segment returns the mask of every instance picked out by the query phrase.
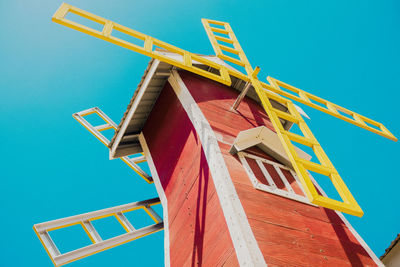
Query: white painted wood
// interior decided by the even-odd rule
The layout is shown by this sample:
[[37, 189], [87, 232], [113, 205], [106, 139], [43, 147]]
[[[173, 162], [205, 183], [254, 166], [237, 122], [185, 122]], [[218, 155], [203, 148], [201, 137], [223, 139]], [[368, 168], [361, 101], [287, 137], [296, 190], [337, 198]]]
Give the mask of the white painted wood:
[[[230, 153], [236, 153], [242, 151], [251, 147], [256, 146], [279, 161], [283, 163], [287, 166], [291, 167], [292, 165], [281, 143], [277, 134], [271, 130], [264, 126], [260, 126], [254, 128], [242, 131], [238, 135], [235, 140], [231, 148]], [[305, 152], [298, 148], [294, 146], [295, 150], [299, 157], [307, 160], [311, 160], [311, 156]]]
[[290, 168], [282, 164], [260, 157], [257, 156], [246, 152], [240, 152], [242, 155], [248, 158], [251, 158], [255, 160], [259, 160], [263, 162], [271, 165], [275, 165], [282, 169], [288, 170], [292, 170]]
[[141, 156], [130, 158], [129, 159], [135, 163], [137, 164], [138, 163], [146, 161], [146, 159], [144, 155], [141, 155]]
[[83, 221], [84, 226], [87, 230], [92, 239], [93, 240], [97, 243], [103, 241], [99, 234], [90, 221]]
[[67, 253], [62, 254], [58, 256], [54, 257], [53, 261], [55, 262], [56, 266], [59, 266], [93, 254], [115, 246], [117, 246], [144, 236], [158, 231], [163, 229], [163, 223], [159, 223], [153, 225], [147, 226], [133, 232], [126, 233], [119, 236], [108, 239], [104, 241], [87, 246]]
[[272, 190], [277, 189], [276, 185], [268, 171], [265, 167], [261, 160], [257, 159], [255, 160], [258, 165], [264, 176], [267, 180]]
[[[283, 182], [285, 186], [290, 193], [295, 194], [295, 193], [292, 188], [290, 184], [287, 180], [287, 179], [284, 175], [281, 170], [278, 166], [275, 165], [273, 166], [276, 171]], [[299, 186], [301, 186], [300, 183]]]
[[136, 230], [126, 217], [123, 213], [119, 212], [117, 212], [116, 215], [119, 219], [122, 224], [123, 224], [124, 228], [130, 230], [128, 231], [132, 232]]
[[[88, 130], [100, 140], [106, 145], [108, 145], [110, 141], [94, 127], [85, 119], [84, 120], [83, 116], [79, 115], [80, 112], [73, 114], [73, 117], [77, 120]], [[91, 108], [94, 109], [98, 109], [96, 108]], [[83, 112], [85, 112], [84, 110]]]
[[100, 210], [77, 215], [55, 220], [37, 224], [34, 225], [34, 227], [39, 234], [45, 231], [49, 231], [52, 229], [68, 225], [90, 220], [99, 217], [125, 211], [130, 209], [148, 205], [149, 204], [153, 204], [158, 202], [161, 200], [158, 198], [154, 198], [148, 200], [140, 201], [118, 206]]
[[284, 190], [277, 188], [273, 190], [268, 186], [264, 184], [260, 183], [255, 187], [255, 188], [259, 190], [267, 192], [284, 197], [300, 202], [306, 204], [313, 206], [317, 206], [308, 201], [308, 199], [302, 196], [296, 194], [292, 194]]
[[127, 156], [120, 158], [123, 159], [126, 164], [148, 179], [150, 180], [152, 179], [151, 175], [148, 174], [139, 167], [136, 162], [141, 161], [142, 157], [139, 157], [139, 159], [135, 158], [130, 158]]
[[95, 130], [100, 132], [101, 131], [108, 129], [113, 126], [111, 125], [107, 123], [108, 124], [105, 124], [97, 126], [94, 127]]
[[164, 234], [164, 248], [165, 266], [170, 267], [170, 254], [169, 227], [168, 208], [168, 204], [166, 196], [163, 188], [156, 168], [153, 160], [143, 133], [140, 133], [139, 137], [139, 141], [143, 150], [144, 156], [146, 157], [147, 161], [154, 183], [156, 190], [159, 196], [160, 201], [163, 208]]
[[[162, 220], [154, 224], [136, 230], [122, 213], [131, 210], [135, 208], [146, 207], [152, 204], [158, 203], [161, 199], [155, 198], [154, 199], [146, 200], [96, 211], [51, 221], [33, 225], [34, 228], [56, 266], [62, 265], [102, 251], [113, 247], [153, 233], [163, 229], [163, 224]], [[66, 253], [61, 254], [52, 240], [48, 232], [52, 230], [72, 226], [70, 225], [83, 224], [83, 226], [87, 231], [88, 234], [95, 243]], [[90, 220], [95, 220], [107, 216], [114, 215], [115, 213], [123, 225], [130, 230], [129, 232], [103, 241], [102, 239], [94, 227]]]
[[195, 101], [177, 72], [174, 70], [168, 80], [186, 112], [198, 134], [204, 151], [220, 203], [225, 217], [235, 250], [239, 264], [242, 266], [267, 266], [250, 226], [245, 213], [238, 196], [220, 150], [217, 139], [211, 127]]
[[162, 218], [149, 206], [151, 205], [147, 205], [146, 208], [151, 215], [155, 218], [156, 222], [161, 222], [162, 220]]
[[[77, 120], [89, 131], [94, 135], [107, 146], [108, 146], [110, 142], [101, 132], [102, 130], [106, 129], [111, 126], [116, 130], [117, 126], [102, 110], [97, 107], [95, 107], [73, 114], [73, 117]], [[127, 156], [121, 158], [127, 165], [133, 169], [140, 175], [144, 177], [149, 181], [153, 180], [150, 175], [149, 175], [138, 166], [137, 163], [145, 160], [145, 156], [141, 155], [137, 157], [131, 158]], [[106, 124], [95, 126], [88, 122], [84, 117], [90, 114], [97, 114], [102, 120], [106, 122]], [[139, 135], [132, 135], [132, 137], [136, 137]]]
[[244, 167], [254, 187], [257, 187], [259, 183], [259, 182], [255, 176], [255, 175], [248, 163], [243, 154], [243, 152], [239, 152], [238, 155], [243, 167]]
[[94, 112], [98, 112], [103, 119], [104, 120], [109, 124], [116, 128], [117, 128], [117, 126], [102, 110], [97, 107], [95, 107], [79, 112], [73, 114], [79, 117], [81, 117], [85, 116]]
[[43, 231], [45, 232], [39, 233], [39, 235], [44, 245], [52, 258], [53, 258], [61, 254], [57, 247], [51, 238], [47, 231]]

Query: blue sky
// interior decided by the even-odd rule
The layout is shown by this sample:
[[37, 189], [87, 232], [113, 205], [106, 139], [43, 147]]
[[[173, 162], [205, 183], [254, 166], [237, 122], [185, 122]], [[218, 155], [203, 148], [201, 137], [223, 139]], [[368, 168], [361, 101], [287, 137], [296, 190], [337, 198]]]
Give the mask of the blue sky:
[[[149, 58], [124, 49], [51, 22], [51, 17], [62, 1], [17, 1], [0, 1], [0, 74], [0, 104], [1, 127], [0, 137], [2, 141], [0, 198], [2, 239], [0, 246], [3, 266], [52, 266], [49, 259], [32, 229], [32, 224], [154, 197], [156, 193], [152, 185], [146, 184], [119, 160], [108, 161], [108, 150], [72, 118], [73, 113], [97, 105], [118, 123], [143, 73]], [[214, 54], [199, 20], [203, 17], [230, 22], [252, 65], [261, 65], [260, 79], [269, 75], [384, 123], [396, 136], [400, 136], [398, 103], [400, 78], [400, 36], [398, 32], [400, 24], [400, 5], [398, 1], [255, 1], [245, 3], [240, 1], [84, 1], [70, 0], [69, 3], [193, 52], [207, 54]], [[398, 191], [400, 180], [397, 170], [400, 149], [399, 144], [309, 108], [304, 110], [311, 116], [310, 126], [365, 212], [362, 218], [346, 216], [379, 257], [399, 231]], [[69, 266], [161, 266], [163, 262], [163, 231], [74, 263]], [[74, 248], [80, 242], [62, 241], [61, 249]], [[80, 236], [71, 234], [55, 234], [58, 239]], [[103, 229], [112, 229], [111, 224], [106, 223]]]

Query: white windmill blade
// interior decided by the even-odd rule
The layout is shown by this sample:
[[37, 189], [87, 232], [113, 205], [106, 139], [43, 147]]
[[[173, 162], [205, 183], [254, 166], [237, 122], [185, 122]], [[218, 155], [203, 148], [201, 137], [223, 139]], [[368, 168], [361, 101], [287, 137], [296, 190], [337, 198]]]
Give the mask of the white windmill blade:
[[[109, 118], [99, 107], [93, 107], [73, 114], [73, 117], [100, 141], [108, 147], [110, 140], [100, 132], [113, 129], [112, 130], [116, 131], [118, 127], [116, 123]], [[127, 156], [119, 158], [124, 162], [131, 168], [143, 179], [148, 183], [153, 183], [152, 177], [143, 170], [142, 170], [138, 164], [146, 161], [144, 155], [139, 153], [133, 156], [135, 157], [129, 157]], [[88, 121], [85, 117], [91, 115], [95, 115], [105, 122], [105, 124], [94, 126]]]
[[[150, 207], [161, 203], [158, 197], [157, 198], [141, 201], [95, 211], [73, 216], [36, 224], [33, 227], [42, 244], [55, 266], [60, 266], [83, 258], [94, 254], [123, 244], [159, 231], [163, 229], [163, 219]], [[75, 225], [81, 225], [89, 237], [93, 244], [71, 251], [65, 253], [61, 253], [51, 238], [49, 232], [59, 229], [69, 227]], [[97, 220], [110, 216], [115, 216], [119, 222], [126, 231], [126, 233], [104, 240], [101, 237], [91, 222]], [[143, 209], [155, 223], [139, 229], [135, 229], [124, 213], [138, 209]]]

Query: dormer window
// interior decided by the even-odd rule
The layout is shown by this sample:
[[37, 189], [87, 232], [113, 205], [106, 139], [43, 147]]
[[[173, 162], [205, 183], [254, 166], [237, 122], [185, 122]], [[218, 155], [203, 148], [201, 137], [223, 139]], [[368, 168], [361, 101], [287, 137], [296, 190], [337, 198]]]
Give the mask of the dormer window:
[[[301, 183], [292, 167], [290, 162], [282, 146], [277, 137], [276, 133], [264, 126], [262, 126], [240, 132], [236, 138], [231, 148], [230, 153], [237, 154], [253, 186], [257, 189], [308, 204], [313, 205], [308, 199]], [[311, 157], [307, 153], [295, 147], [297, 154], [308, 161]]]
[[295, 172], [286, 166], [270, 159], [246, 152], [238, 152], [238, 156], [251, 182], [256, 189], [278, 195], [308, 204], [311, 204], [306, 196], [303, 188]]

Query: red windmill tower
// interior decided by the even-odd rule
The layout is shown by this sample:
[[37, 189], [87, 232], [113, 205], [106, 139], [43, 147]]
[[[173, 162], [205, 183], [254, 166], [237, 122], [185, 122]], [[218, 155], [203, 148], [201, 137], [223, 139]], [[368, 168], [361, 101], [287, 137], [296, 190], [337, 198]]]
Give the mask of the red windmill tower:
[[[148, 182], [155, 185], [160, 198], [125, 205], [34, 225], [35, 230], [55, 265], [59, 266], [163, 229], [165, 233], [165, 266], [267, 266], [317, 266], [321, 265], [342, 266], [373, 266], [382, 264], [340, 212], [360, 216], [364, 214], [333, 165], [303, 119], [305, 113], [290, 100], [294, 100], [393, 140], [397, 140], [382, 124], [311, 94], [270, 77], [267, 84], [256, 78], [260, 68], [252, 68], [228, 23], [203, 19], [204, 25], [217, 56], [206, 56], [194, 54], [113, 22], [63, 3], [53, 17], [53, 21], [148, 56], [152, 58], [118, 127], [97, 107], [74, 114], [75, 118], [110, 148], [110, 158], [120, 158]], [[94, 244], [61, 255], [49, 235], [49, 231], [80, 223]], [[106, 216], [115, 216], [126, 230], [125, 234], [106, 240], [102, 239], [91, 222]], [[136, 230], [124, 214], [142, 207], [153, 220], [155, 224]], [[342, 200], [329, 199], [310, 173], [329, 177]], [[101, 32], [64, 18], [70, 12], [104, 25]], [[116, 30], [143, 41], [142, 47], [112, 35]], [[83, 116], [96, 113], [107, 123], [99, 126], [90, 125]], [[161, 202], [165, 218], [161, 218], [150, 206]], [[108, 128], [117, 130], [111, 141], [100, 133]], [[136, 164], [146, 160], [152, 173], [148, 175]], [[228, 64], [244, 68], [243, 73]]]

